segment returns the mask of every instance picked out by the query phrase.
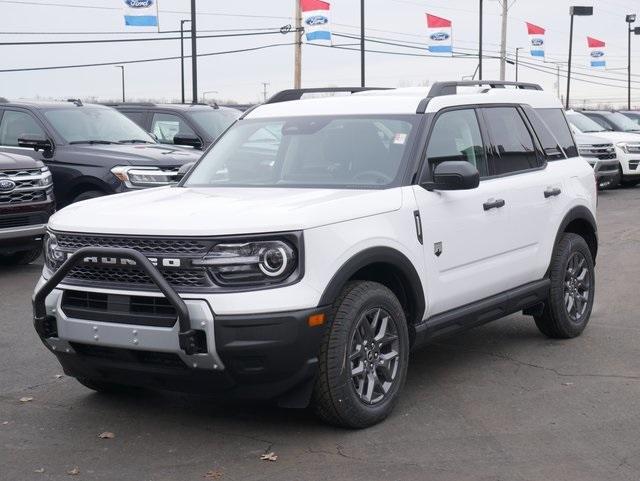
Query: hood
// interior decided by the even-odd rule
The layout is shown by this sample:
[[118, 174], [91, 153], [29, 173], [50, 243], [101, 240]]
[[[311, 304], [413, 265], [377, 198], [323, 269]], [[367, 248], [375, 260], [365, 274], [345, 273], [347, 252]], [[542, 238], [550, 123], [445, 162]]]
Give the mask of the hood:
[[602, 139], [606, 139], [614, 143], [619, 142], [629, 142], [640, 143], [640, 134], [627, 132], [603, 131], [605, 132], [599, 132], [595, 135]]
[[575, 133], [574, 136], [578, 146], [585, 145], [609, 144], [613, 142], [611, 139], [608, 139], [603, 136], [587, 134], [579, 133]]
[[198, 188], [162, 187], [97, 198], [73, 204], [61, 210], [50, 219], [49, 227], [58, 231], [110, 234], [181, 236], [206, 236], [263, 233], [300, 230], [383, 213], [399, 209], [402, 203], [402, 193], [400, 188], [381, 190], [368, 190], [272, 188]]
[[0, 170], [30, 169], [39, 168], [43, 166], [42, 162], [36, 160], [32, 158], [27, 156], [5, 153], [0, 153]]
[[200, 158], [202, 152], [171, 147], [160, 144], [96, 144], [92, 145], [88, 144], [79, 144], [71, 146], [73, 153], [81, 156], [85, 154], [93, 158], [98, 157], [105, 157], [110, 165], [171, 166], [177, 166], [196, 161]]

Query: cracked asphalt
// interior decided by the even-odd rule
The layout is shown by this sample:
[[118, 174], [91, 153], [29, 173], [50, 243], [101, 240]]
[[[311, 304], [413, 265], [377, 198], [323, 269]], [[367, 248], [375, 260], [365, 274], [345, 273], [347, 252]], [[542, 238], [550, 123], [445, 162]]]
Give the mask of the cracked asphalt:
[[[600, 252], [598, 259], [596, 304], [589, 327], [581, 337], [567, 341], [551, 341], [540, 335], [531, 319], [518, 314], [431, 345], [412, 356], [408, 380], [394, 414], [384, 423], [364, 431], [346, 431], [323, 425], [309, 412], [250, 405], [225, 405], [200, 397], [159, 393], [113, 396], [97, 395], [64, 375], [53, 356], [41, 345], [31, 326], [30, 296], [41, 266], [36, 265], [0, 271], [0, 481], [60, 480], [181, 481], [210, 479], [233, 480], [474, 480], [573, 480], [577, 481], [640, 480], [640, 188], [601, 193], [599, 206]], [[275, 462], [259, 460], [268, 451], [279, 456]], [[114, 432], [115, 439], [98, 439], [103, 431]], [[19, 402], [22, 397], [33, 397], [31, 402]], [[78, 467], [79, 475], [66, 474]]]

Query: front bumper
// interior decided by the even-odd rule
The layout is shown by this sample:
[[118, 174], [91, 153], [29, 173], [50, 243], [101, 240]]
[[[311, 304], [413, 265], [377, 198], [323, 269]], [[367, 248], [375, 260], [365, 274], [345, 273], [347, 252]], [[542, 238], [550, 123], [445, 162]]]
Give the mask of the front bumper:
[[11, 228], [0, 229], [0, 240], [9, 240], [29, 238], [33, 238], [42, 236], [45, 232], [46, 224], [39, 224], [35, 225]]
[[[246, 399], [288, 399], [283, 404], [298, 406], [305, 405], [316, 371], [318, 354], [324, 330], [324, 326], [308, 327], [309, 315], [321, 313], [325, 309], [318, 308], [271, 314], [217, 315], [207, 299], [183, 299], [186, 313], [169, 328], [131, 323], [119, 316], [110, 319], [92, 320], [65, 312], [64, 297], [65, 288], [54, 287], [47, 295], [45, 286], [51, 286], [52, 279], [40, 285], [34, 297], [35, 327], [43, 342], [56, 356], [68, 375], [122, 384], [169, 390], [206, 393]], [[180, 340], [181, 333], [199, 331], [205, 344], [196, 352], [190, 352]], [[173, 303], [173, 296], [147, 292], [146, 297], [165, 297]], [[84, 292], [100, 292], [100, 289], [80, 289]], [[80, 288], [70, 287], [74, 292]]]

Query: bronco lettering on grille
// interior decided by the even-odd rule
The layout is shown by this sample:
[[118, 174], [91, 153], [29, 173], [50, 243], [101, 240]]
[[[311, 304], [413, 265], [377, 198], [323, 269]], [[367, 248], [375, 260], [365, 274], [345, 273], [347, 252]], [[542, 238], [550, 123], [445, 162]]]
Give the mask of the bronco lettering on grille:
[[[83, 259], [83, 263], [88, 264], [119, 266], [136, 266], [137, 264], [135, 261], [127, 258], [111, 257], [100, 257], [95, 256], [91, 257], [86, 257]], [[175, 258], [163, 258], [149, 257], [148, 259], [154, 266], [159, 267], [157, 266], [172, 268], [177, 268], [181, 267], [181, 259]], [[68, 257], [71, 256], [72, 253], [68, 253]]]

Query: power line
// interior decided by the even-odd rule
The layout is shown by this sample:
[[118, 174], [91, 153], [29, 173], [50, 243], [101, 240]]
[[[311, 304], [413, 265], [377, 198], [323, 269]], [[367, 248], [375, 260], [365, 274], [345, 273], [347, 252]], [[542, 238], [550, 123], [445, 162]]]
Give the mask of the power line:
[[[19, 68], [11, 69], [1, 69], [0, 73], [8, 73], [34, 71], [58, 70], [67, 69], [107, 66], [123, 64], [134, 64], [177, 60], [181, 58], [180, 56], [165, 57], [133, 60], [82, 64], [56, 66], [36, 67]], [[222, 55], [255, 51], [282, 46], [291, 46], [295, 43], [278, 43], [255, 47], [207, 53], [196, 55], [199, 57], [205, 57]]]
[[[150, 35], [161, 34], [180, 33], [180, 30], [163, 30], [165, 31], [151, 32], [144, 32], [104, 31], [36, 31], [22, 31], [18, 32], [12, 31], [0, 31], [0, 35]], [[250, 28], [228, 29], [198, 29], [198, 33], [229, 32], [262, 31], [278, 31], [282, 29], [282, 27], [267, 27], [263, 28]]]

